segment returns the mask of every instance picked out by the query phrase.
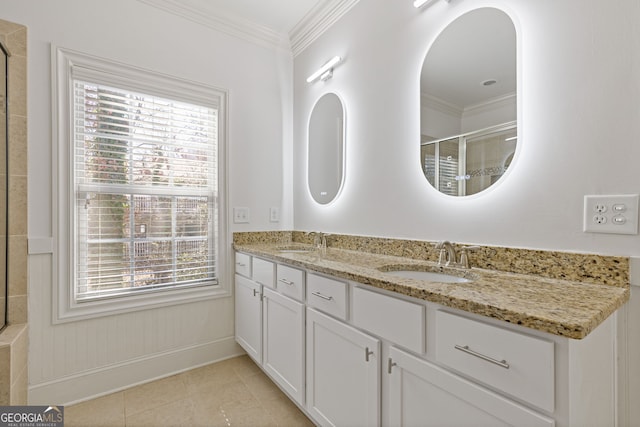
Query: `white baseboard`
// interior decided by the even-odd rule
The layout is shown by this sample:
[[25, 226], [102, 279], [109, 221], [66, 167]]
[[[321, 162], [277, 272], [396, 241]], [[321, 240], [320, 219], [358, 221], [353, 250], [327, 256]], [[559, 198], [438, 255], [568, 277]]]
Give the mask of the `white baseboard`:
[[108, 366], [82, 372], [43, 383], [30, 385], [28, 401], [30, 405], [68, 405], [98, 397], [161, 378], [176, 374], [184, 371], [239, 355], [244, 354], [244, 350], [236, 343], [233, 336], [216, 341], [151, 355]]

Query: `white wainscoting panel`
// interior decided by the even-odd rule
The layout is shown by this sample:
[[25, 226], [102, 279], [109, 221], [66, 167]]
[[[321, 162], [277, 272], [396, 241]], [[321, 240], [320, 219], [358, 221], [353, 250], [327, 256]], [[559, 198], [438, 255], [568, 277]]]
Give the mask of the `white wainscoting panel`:
[[30, 404], [64, 404], [85, 399], [201, 365], [244, 353], [233, 341], [233, 298], [220, 298], [56, 325], [52, 324], [52, 257], [49, 253], [29, 256], [29, 313], [30, 335], [29, 362]]

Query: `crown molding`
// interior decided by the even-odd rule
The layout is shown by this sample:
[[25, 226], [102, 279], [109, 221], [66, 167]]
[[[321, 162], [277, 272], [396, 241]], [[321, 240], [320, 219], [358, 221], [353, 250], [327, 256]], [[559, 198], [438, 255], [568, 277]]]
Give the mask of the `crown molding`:
[[289, 33], [291, 49], [294, 57], [300, 53], [306, 48], [359, 2], [359, 0], [326, 0], [319, 3], [312, 9], [303, 18]]
[[186, 4], [179, 0], [136, 0], [142, 3], [205, 26], [262, 46], [279, 48], [292, 52], [294, 56], [300, 53], [352, 8], [360, 0], [325, 0], [320, 2], [310, 10], [294, 28], [287, 34], [281, 34], [266, 27], [236, 15], [220, 12], [214, 14]]
[[205, 26], [259, 45], [286, 49], [290, 50], [289, 42], [287, 39], [287, 35], [276, 32], [265, 26], [260, 25], [236, 15], [221, 12], [217, 12], [215, 15], [198, 8], [193, 7], [185, 4], [179, 0], [137, 0], [140, 2], [152, 7], [163, 10], [167, 12]]
[[459, 117], [479, 114], [492, 111], [500, 108], [515, 105], [516, 101], [516, 94], [514, 93], [498, 97], [473, 105], [463, 108], [457, 105], [428, 94], [423, 93], [421, 96], [421, 105], [452, 116]]
[[461, 118], [464, 112], [463, 108], [455, 104], [429, 94], [421, 93], [421, 105], [428, 108], [441, 112], [448, 115], [456, 117]]
[[517, 101], [517, 97], [515, 93], [514, 93], [490, 99], [484, 102], [466, 107], [464, 110], [464, 115], [474, 115], [492, 111], [504, 107], [515, 106]]

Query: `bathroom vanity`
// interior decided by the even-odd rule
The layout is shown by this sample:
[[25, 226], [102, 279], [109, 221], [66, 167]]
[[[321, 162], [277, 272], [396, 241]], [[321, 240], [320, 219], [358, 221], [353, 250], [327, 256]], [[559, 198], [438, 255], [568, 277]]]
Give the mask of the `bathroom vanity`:
[[[629, 297], [628, 286], [603, 285], [474, 268], [467, 270], [438, 268], [433, 261], [329, 247], [325, 252], [310, 245], [245, 242], [235, 242], [236, 340], [259, 366], [304, 411], [319, 425], [460, 426], [559, 426], [614, 425], [616, 410], [615, 312]], [[397, 271], [436, 271], [447, 275], [439, 282], [393, 274]], [[465, 279], [447, 283], [448, 277]]]

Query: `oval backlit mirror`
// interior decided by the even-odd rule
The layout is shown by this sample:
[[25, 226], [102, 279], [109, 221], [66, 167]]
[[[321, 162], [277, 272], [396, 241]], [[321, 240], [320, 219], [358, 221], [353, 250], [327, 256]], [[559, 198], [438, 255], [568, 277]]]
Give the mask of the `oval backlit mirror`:
[[344, 110], [342, 102], [335, 93], [326, 93], [316, 103], [311, 114], [308, 131], [308, 183], [310, 192], [314, 200], [320, 204], [327, 204], [334, 200], [339, 193], [342, 186], [344, 173], [344, 142], [345, 138], [344, 117]]
[[512, 20], [507, 14], [497, 8], [480, 8], [462, 15], [449, 24], [439, 35], [429, 50], [424, 61], [420, 79], [421, 117], [421, 141], [420, 160], [423, 171], [430, 184], [444, 194], [455, 196], [466, 196], [481, 192], [499, 180], [510, 165], [517, 145], [517, 88], [516, 31]]

